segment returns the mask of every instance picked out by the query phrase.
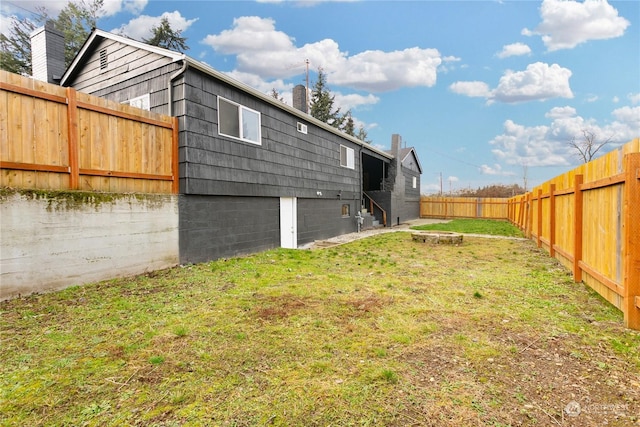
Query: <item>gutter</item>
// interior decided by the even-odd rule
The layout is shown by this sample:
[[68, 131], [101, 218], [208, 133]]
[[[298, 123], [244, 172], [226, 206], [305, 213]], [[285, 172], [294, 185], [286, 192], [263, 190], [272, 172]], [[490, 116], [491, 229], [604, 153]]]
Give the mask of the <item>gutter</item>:
[[184, 74], [188, 67], [188, 62], [184, 56], [181, 60], [182, 60], [183, 64], [180, 69], [170, 76], [168, 84], [168, 115], [173, 117], [173, 96], [172, 92], [173, 88], [173, 84], [175, 80]]

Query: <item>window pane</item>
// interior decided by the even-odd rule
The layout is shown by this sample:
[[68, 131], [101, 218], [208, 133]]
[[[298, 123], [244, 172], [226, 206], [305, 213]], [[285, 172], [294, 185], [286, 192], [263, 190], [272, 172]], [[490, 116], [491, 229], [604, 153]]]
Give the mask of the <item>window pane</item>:
[[258, 113], [242, 108], [242, 138], [248, 140], [258, 143], [260, 143], [259, 131], [260, 129], [260, 118]]
[[219, 109], [218, 113], [219, 125], [219, 133], [240, 138], [239, 121], [239, 111], [237, 106], [222, 99], [219, 99]]
[[354, 150], [351, 148], [347, 148], [347, 167], [351, 169], [353, 169], [355, 168], [354, 157]]
[[347, 147], [343, 146], [340, 146], [340, 165], [346, 167], [347, 165]]

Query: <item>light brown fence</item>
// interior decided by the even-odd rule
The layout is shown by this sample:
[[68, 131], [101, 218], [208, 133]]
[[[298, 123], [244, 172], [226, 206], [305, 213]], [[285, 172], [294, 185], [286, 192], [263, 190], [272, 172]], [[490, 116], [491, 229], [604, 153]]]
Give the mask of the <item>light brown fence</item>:
[[162, 193], [178, 193], [178, 124], [176, 119], [113, 102], [4, 71], [0, 71], [0, 185], [18, 188], [117, 192]]
[[635, 139], [616, 150], [544, 183], [526, 194], [507, 199], [486, 199], [421, 197], [421, 217], [456, 218], [489, 218], [508, 219], [522, 229], [529, 238], [533, 239], [572, 272], [576, 282], [583, 281], [624, 313], [624, 322], [627, 327], [640, 330], [640, 139]]
[[474, 198], [452, 197], [421, 197], [420, 208], [420, 216], [423, 218], [473, 218], [496, 219], [507, 219], [509, 203], [508, 199], [498, 198]]
[[564, 265], [572, 271], [576, 282], [583, 281], [623, 312], [625, 325], [634, 329], [640, 329], [640, 139], [635, 139], [617, 150], [546, 182], [524, 195], [509, 199], [509, 219]]

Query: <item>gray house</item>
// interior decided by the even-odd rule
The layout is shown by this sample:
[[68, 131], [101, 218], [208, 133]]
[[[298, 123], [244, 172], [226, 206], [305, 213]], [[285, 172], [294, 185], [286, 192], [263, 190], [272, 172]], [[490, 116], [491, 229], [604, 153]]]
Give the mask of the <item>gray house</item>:
[[294, 248], [317, 240], [357, 231], [357, 213], [366, 208], [364, 227], [373, 226], [376, 221], [388, 227], [419, 216], [420, 179], [421, 169], [415, 150], [402, 147], [399, 135], [392, 136], [392, 151], [386, 152], [347, 135], [299, 110], [231, 78], [205, 64], [180, 53], [156, 47], [96, 29], [91, 34], [59, 83], [93, 95], [178, 117], [179, 121], [179, 167], [180, 174], [179, 219], [180, 263], [199, 262], [277, 247]]

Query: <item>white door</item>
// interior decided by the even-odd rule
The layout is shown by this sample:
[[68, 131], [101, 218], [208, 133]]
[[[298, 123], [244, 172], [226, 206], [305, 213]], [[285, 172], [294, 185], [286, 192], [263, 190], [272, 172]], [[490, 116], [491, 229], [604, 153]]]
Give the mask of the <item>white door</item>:
[[280, 221], [281, 243], [281, 247], [285, 248], [296, 249], [297, 247], [297, 201], [296, 197], [280, 197]]

